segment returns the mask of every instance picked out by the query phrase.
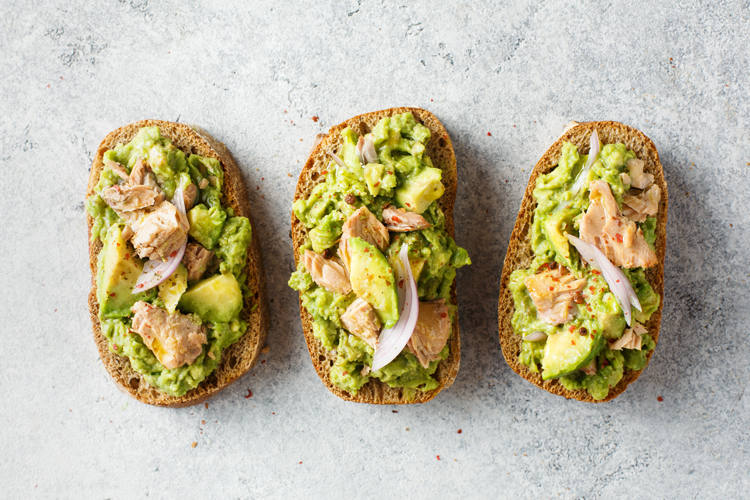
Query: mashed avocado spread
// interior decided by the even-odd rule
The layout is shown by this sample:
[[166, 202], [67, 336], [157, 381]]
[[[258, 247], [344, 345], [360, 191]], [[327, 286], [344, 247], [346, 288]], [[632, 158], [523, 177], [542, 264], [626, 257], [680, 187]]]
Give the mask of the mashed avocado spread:
[[[445, 216], [435, 202], [443, 194], [442, 171], [434, 167], [430, 158], [424, 154], [431, 135], [429, 129], [416, 121], [411, 113], [382, 118], [366, 138], [372, 141], [377, 156], [364, 163], [357, 151], [357, 143], [362, 139], [350, 128], [342, 129], [343, 148], [339, 155], [345, 167], [331, 161], [328, 170], [323, 172], [325, 180], [314, 187], [308, 198], [297, 200], [293, 206], [294, 215], [308, 228], [308, 239], [300, 249], [301, 254], [310, 249], [317, 254], [340, 255], [338, 245], [346, 220], [364, 206], [380, 221], [384, 221], [383, 212], [390, 204], [421, 215], [430, 227], [404, 232], [391, 232], [387, 247], [382, 251], [353, 237], [352, 247], [376, 256], [378, 274], [390, 286], [391, 269], [404, 243], [409, 246], [408, 257], [417, 286], [420, 301], [444, 300], [448, 308], [450, 321], [455, 321], [455, 305], [451, 303], [450, 291], [458, 268], [471, 263], [467, 253], [446, 233]], [[392, 326], [398, 318], [398, 311], [385, 305], [376, 306], [391, 297], [389, 289], [382, 295], [359, 290], [367, 287], [357, 275], [355, 257], [350, 269], [353, 291], [336, 293], [316, 284], [300, 258], [296, 269], [289, 281], [289, 286], [300, 292], [302, 304], [313, 317], [313, 333], [326, 349], [336, 353], [336, 361], [330, 372], [331, 381], [343, 390], [354, 394], [373, 377], [395, 388], [403, 388], [406, 395], [414, 395], [416, 390], [427, 391], [437, 388], [439, 384], [432, 376], [441, 360], [449, 356], [449, 347], [447, 343], [425, 367], [407, 347], [392, 361], [379, 370], [372, 371], [374, 348], [358, 336], [354, 335], [343, 326], [341, 316], [358, 296], [373, 304], [385, 327]]]
[[[243, 271], [251, 238], [251, 228], [248, 218], [235, 216], [233, 210], [221, 204], [223, 173], [218, 159], [186, 154], [162, 135], [158, 127], [143, 127], [129, 143], [121, 144], [104, 153], [104, 159], [119, 163], [129, 175], [139, 161], [147, 165], [167, 200], [172, 199], [178, 186], [196, 193], [192, 206], [187, 212], [189, 244], [198, 244], [214, 253], [213, 260], [199, 274], [198, 279], [190, 279], [182, 263], [170, 278], [157, 287], [137, 294], [131, 293], [147, 259], [139, 259], [133, 246], [123, 234], [127, 223], [102, 199], [102, 190], [123, 182], [120, 175], [108, 167], [104, 168], [93, 194], [86, 201], [86, 208], [93, 220], [91, 235], [92, 243], [100, 239], [103, 247], [98, 257], [96, 281], [101, 329], [112, 353], [129, 358], [132, 368], [138, 372], [154, 387], [172, 396], [179, 397], [198, 386], [219, 364], [223, 350], [238, 340], [246, 331], [247, 323], [240, 318], [240, 312], [249, 293]], [[202, 350], [192, 362], [168, 370], [133, 328], [131, 307], [140, 300], [154, 306], [186, 314], [194, 324], [205, 327], [206, 342], [202, 344]]]
[[[622, 209], [623, 197], [631, 191], [628, 163], [636, 155], [622, 144], [609, 144], [602, 146], [598, 157], [587, 174], [583, 188], [574, 193], [572, 188], [589, 157], [579, 154], [574, 144], [564, 143], [558, 166], [549, 173], [538, 177], [533, 195], [537, 204], [529, 234], [529, 239], [535, 256], [529, 268], [516, 270], [511, 275], [509, 283], [515, 306], [512, 323], [515, 333], [523, 337], [531, 335], [533, 340], [523, 341], [519, 361], [535, 373], [541, 370], [543, 379], [557, 378], [564, 387], [570, 390], [585, 389], [595, 400], [605, 399], [609, 392], [621, 379], [625, 370], [642, 370], [647, 364], [646, 353], [654, 348], [655, 343], [647, 333], [641, 333], [636, 349], [622, 348], [616, 344], [628, 329], [622, 309], [602, 274], [583, 264], [574, 246], [570, 245], [564, 234], [579, 235], [580, 223], [590, 204], [588, 187], [591, 182], [602, 180], [607, 183], [618, 206]], [[571, 298], [568, 308], [575, 310], [575, 314], [564, 316], [565, 321], [546, 321], [538, 311], [527, 284], [529, 278], [559, 269], [567, 269], [550, 275], [555, 282], [570, 274], [582, 290]], [[640, 301], [641, 311], [633, 309], [633, 325], [645, 323], [658, 308], [660, 297], [647, 281], [643, 268], [622, 268]], [[648, 217], [638, 225], [648, 245], [653, 249], [656, 221], [655, 217]]]

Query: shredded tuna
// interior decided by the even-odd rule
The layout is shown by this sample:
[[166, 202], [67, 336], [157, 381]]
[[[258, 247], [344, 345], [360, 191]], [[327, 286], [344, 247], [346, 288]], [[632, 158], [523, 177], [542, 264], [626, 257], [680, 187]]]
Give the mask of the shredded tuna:
[[537, 310], [538, 319], [552, 325], [562, 324], [572, 319], [577, 312], [577, 307], [574, 302], [576, 293], [582, 291], [587, 283], [585, 279], [576, 279], [564, 266], [559, 266], [555, 269], [542, 272], [527, 277], [524, 282]]
[[632, 221], [622, 215], [614, 198], [608, 183], [602, 180], [591, 182], [590, 187], [590, 203], [587, 211], [580, 221], [580, 238], [587, 243], [595, 245], [614, 265], [629, 268], [654, 266], [658, 261], [655, 253], [646, 242], [641, 229]]
[[340, 260], [334, 257], [330, 259], [326, 259], [321, 255], [306, 249], [302, 256], [302, 260], [305, 267], [315, 283], [333, 293], [346, 294], [352, 290], [347, 270], [345, 269]]
[[580, 370], [582, 371], [587, 375], [595, 375], [597, 371], [596, 360], [597, 359], [594, 359], [587, 365], [583, 368]]
[[126, 168], [121, 164], [117, 162], [107, 159], [103, 160], [104, 165], [115, 173], [124, 180], [128, 180], [129, 177]]
[[631, 187], [639, 189], [645, 189], [654, 183], [654, 176], [651, 174], [647, 174], [643, 172], [645, 164], [642, 160], [636, 159], [632, 159], [627, 162], [627, 168], [628, 166]]
[[404, 209], [398, 209], [392, 206], [387, 206], [382, 213], [385, 224], [388, 231], [397, 232], [404, 232], [425, 229], [432, 226], [419, 214], [412, 212], [408, 212]]
[[451, 322], [448, 309], [444, 300], [427, 302], [420, 302], [418, 319], [413, 334], [406, 345], [423, 367], [427, 368], [430, 362], [440, 359], [439, 355], [450, 336], [451, 330]]
[[193, 281], [198, 280], [202, 277], [213, 257], [214, 253], [205, 249], [202, 245], [190, 242], [187, 245], [182, 261], [188, 272], [188, 281]]
[[623, 185], [629, 185], [631, 184], [631, 180], [628, 174], [626, 173], [621, 173], [619, 177]]
[[347, 242], [348, 238], [353, 237], [358, 237], [371, 244], [377, 247], [382, 251], [385, 251], [389, 243], [389, 236], [388, 231], [385, 227], [367, 208], [363, 206], [352, 214], [345, 222], [342, 229], [343, 231], [339, 246], [339, 254], [348, 270], [350, 258], [349, 246]]
[[186, 216], [178, 211], [173, 204], [163, 200], [159, 205], [138, 219], [136, 223], [131, 225], [135, 233], [131, 240], [139, 257], [144, 258], [165, 260], [178, 250], [186, 240], [189, 224]]
[[190, 183], [185, 189], [183, 193], [183, 198], [186, 211], [192, 208], [197, 197], [198, 189], [194, 183]]
[[177, 312], [171, 314], [165, 309], [153, 306], [143, 301], [138, 301], [132, 308], [134, 315], [132, 321], [132, 330], [139, 334], [148, 348], [154, 353], [165, 368], [170, 369], [192, 364], [202, 351], [202, 345], [208, 343], [204, 327], [197, 325], [187, 316]]
[[635, 222], [644, 222], [648, 216], [653, 216], [657, 215], [661, 195], [661, 191], [658, 185], [655, 184], [646, 190], [639, 193], [637, 191], [631, 190], [623, 196], [623, 202], [622, 211], [623, 215]]
[[609, 348], [612, 350], [620, 350], [625, 349], [642, 350], [642, 339], [641, 334], [646, 333], [647, 331], [644, 326], [634, 321], [632, 328], [626, 329], [621, 338], [614, 341], [609, 344]]
[[381, 323], [373, 308], [366, 301], [361, 298], [357, 298], [346, 310], [340, 318], [342, 324], [349, 332], [363, 340], [374, 349], [377, 345], [381, 327]]
[[129, 221], [139, 216], [139, 214], [132, 214], [153, 206], [159, 197], [159, 193], [146, 186], [125, 184], [111, 186], [102, 190], [101, 195], [102, 199], [124, 220]]

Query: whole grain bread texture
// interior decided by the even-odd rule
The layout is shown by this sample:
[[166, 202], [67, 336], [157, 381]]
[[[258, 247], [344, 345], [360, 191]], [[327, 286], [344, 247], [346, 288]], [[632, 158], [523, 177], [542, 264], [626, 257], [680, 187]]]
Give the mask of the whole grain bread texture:
[[[667, 186], [657, 150], [652, 141], [637, 129], [614, 121], [600, 121], [580, 123], [572, 122], [552, 146], [545, 152], [532, 171], [510, 240], [503, 268], [498, 310], [499, 336], [505, 360], [514, 371], [533, 384], [553, 394], [580, 401], [596, 403], [610, 401], [620, 394], [639, 377], [641, 371], [625, 371], [623, 377], [615, 387], [611, 388], [607, 397], [600, 401], [593, 399], [585, 389], [573, 391], [566, 390], [556, 379], [544, 381], [539, 373], [535, 373], [519, 362], [522, 341], [520, 336], [514, 333], [511, 322], [514, 311], [514, 302], [508, 286], [511, 273], [516, 269], [527, 269], [534, 257], [529, 238], [536, 203], [533, 192], [538, 176], [548, 173], [557, 166], [564, 141], [577, 145], [580, 154], [588, 154], [590, 137], [596, 129], [602, 144], [622, 143], [635, 152], [637, 158], [645, 162], [644, 172], [653, 174], [655, 183], [661, 188], [662, 195], [657, 216], [655, 248], [659, 264], [645, 270], [646, 277], [654, 290], [661, 298], [658, 310], [653, 314], [645, 326], [653, 340], [658, 343], [664, 298], [664, 268], [668, 198]], [[646, 355], [650, 362], [654, 349]]]
[[[380, 119], [407, 112], [412, 113], [416, 121], [427, 127], [431, 133], [431, 139], [427, 145], [425, 153], [442, 172], [442, 182], [445, 188], [443, 196], [436, 201], [445, 215], [447, 235], [454, 237], [453, 213], [457, 184], [456, 160], [451, 140], [445, 128], [434, 114], [420, 108], [398, 107], [359, 115], [331, 128], [324, 137], [318, 137], [319, 141], [313, 148], [301, 172], [297, 183], [294, 200], [307, 199], [315, 186], [324, 181], [323, 171], [328, 169], [331, 159], [327, 152], [339, 154], [343, 143], [340, 133], [347, 126], [360, 135], [369, 133]], [[332, 383], [329, 375], [336, 358], [335, 354], [329, 352], [313, 334], [313, 318], [303, 306], [300, 293], [300, 312], [304, 335], [312, 362], [319, 377], [329, 390], [337, 396], [348, 401], [376, 404], [398, 404], [423, 403], [433, 399], [441, 390], [451, 386], [459, 370], [460, 358], [460, 336], [457, 313], [452, 325], [449, 357], [441, 361], [433, 377], [441, 384], [435, 389], [427, 392], [417, 391], [414, 399], [408, 399], [400, 388], [391, 388], [374, 377], [358, 391], [356, 395], [341, 389]], [[292, 211], [291, 222], [295, 265], [300, 257], [300, 248], [308, 238], [308, 230]], [[451, 302], [457, 304], [455, 280], [451, 290]]]
[[241, 317], [249, 324], [246, 333], [236, 342], [223, 351], [220, 364], [199, 386], [180, 397], [170, 396], [154, 388], [132, 368], [128, 358], [111, 352], [107, 340], [102, 333], [98, 316], [99, 306], [96, 296], [96, 277], [97, 257], [103, 246], [99, 238], [91, 242], [92, 217], [87, 214], [90, 264], [92, 276], [92, 286], [88, 301], [94, 337], [103, 364], [121, 390], [143, 403], [167, 407], [184, 407], [197, 404], [218, 393], [251, 369], [256, 362], [265, 343], [269, 324], [265, 279], [258, 233], [252, 220], [246, 188], [239, 168], [225, 145], [211, 137], [208, 133], [196, 126], [157, 120], [142, 120], [119, 128], [107, 135], [100, 145], [92, 164], [86, 196], [91, 196], [104, 168], [102, 160], [104, 153], [119, 144], [129, 142], [142, 127], [158, 126], [162, 134], [186, 154], [195, 154], [218, 159], [224, 171], [224, 183], [221, 199], [223, 206], [232, 208], [237, 216], [247, 217], [250, 221], [252, 232], [247, 261], [243, 272], [248, 276], [247, 286], [250, 291], [245, 297]]

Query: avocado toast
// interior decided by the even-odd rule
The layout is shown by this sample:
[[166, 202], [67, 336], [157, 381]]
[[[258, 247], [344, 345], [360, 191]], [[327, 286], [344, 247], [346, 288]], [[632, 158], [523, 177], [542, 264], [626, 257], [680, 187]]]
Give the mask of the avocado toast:
[[448, 133], [433, 113], [417, 108], [394, 108], [357, 116], [331, 128], [326, 136], [315, 146], [299, 177], [293, 203], [292, 226], [296, 268], [288, 284], [300, 292], [300, 312], [305, 338], [315, 370], [328, 389], [344, 400], [380, 404], [424, 403], [452, 384], [459, 369], [460, 341], [456, 303], [455, 269], [470, 263], [467, 253], [453, 242], [453, 206], [456, 194], [457, 175], [455, 155]]
[[505, 359], [514, 371], [534, 384], [554, 394], [589, 402], [605, 402], [616, 397], [637, 378], [650, 359], [658, 342], [663, 300], [663, 279], [666, 242], [667, 187], [657, 150], [651, 140], [638, 130], [616, 122], [603, 121], [572, 124], [541, 158], [532, 172], [511, 237], [503, 269], [498, 311], [500, 340]]
[[88, 299], [94, 336], [103, 364], [121, 390], [142, 402], [160, 406], [180, 407], [197, 404], [223, 389], [253, 367], [264, 344], [268, 327], [265, 280], [257, 234], [253, 234], [249, 205], [242, 175], [227, 148], [198, 127], [156, 120], [142, 120], [114, 130], [102, 141], [92, 165], [86, 199], [92, 289]]

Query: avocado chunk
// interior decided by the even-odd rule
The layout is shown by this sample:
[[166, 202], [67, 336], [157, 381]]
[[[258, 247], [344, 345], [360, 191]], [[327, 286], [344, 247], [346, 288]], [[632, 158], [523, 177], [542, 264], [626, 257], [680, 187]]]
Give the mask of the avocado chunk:
[[561, 210], [551, 214], [545, 222], [543, 227], [549, 241], [558, 255], [564, 260], [564, 264], [570, 265], [570, 246], [565, 234], [570, 233], [573, 228], [573, 224], [572, 219], [574, 215], [574, 211], [570, 210]]
[[133, 246], [122, 238], [122, 226], [118, 224], [112, 225], [106, 238], [105, 245], [100, 255], [97, 289], [97, 297], [99, 304], [101, 317], [108, 318], [121, 318], [127, 316], [131, 313], [130, 309], [138, 300], [148, 300], [155, 293], [151, 290], [136, 294], [132, 293], [143, 268], [141, 261], [135, 255]]
[[195, 283], [183, 294], [179, 301], [179, 309], [184, 312], [197, 314], [202, 320], [217, 323], [226, 323], [238, 315], [243, 306], [242, 294], [240, 286], [233, 274], [227, 273], [213, 276]]
[[424, 212], [431, 203], [439, 198], [443, 194], [445, 189], [441, 182], [442, 172], [438, 168], [427, 167], [418, 173], [406, 179], [400, 187], [395, 192], [395, 200], [402, 206], [409, 210], [420, 214]]
[[601, 333], [581, 335], [577, 328], [572, 332], [566, 330], [549, 336], [545, 346], [542, 361], [543, 371], [541, 377], [545, 380], [556, 378], [569, 374], [584, 367], [597, 355], [604, 343]]
[[399, 317], [398, 302], [394, 272], [385, 257], [376, 247], [357, 237], [348, 238], [351, 255], [350, 268], [350, 279], [353, 290], [357, 296], [363, 299], [373, 307], [385, 328], [390, 328], [395, 325]]
[[376, 197], [380, 192], [381, 188], [381, 182], [385, 166], [378, 163], [369, 163], [364, 166], [364, 174], [369, 193]]
[[158, 297], [163, 301], [168, 312], [173, 313], [182, 295], [187, 290], [187, 281], [188, 273], [186, 267], [182, 264], [179, 265], [172, 275], [158, 286]]
[[188, 234], [204, 247], [209, 250], [213, 248], [217, 242], [221, 233], [227, 216], [225, 211], [218, 207], [206, 208], [204, 204], [199, 204], [187, 212], [187, 216], [189, 224]]

